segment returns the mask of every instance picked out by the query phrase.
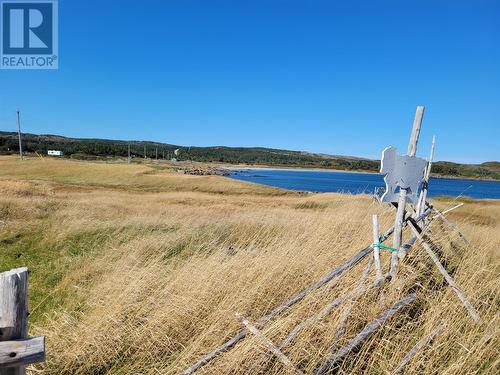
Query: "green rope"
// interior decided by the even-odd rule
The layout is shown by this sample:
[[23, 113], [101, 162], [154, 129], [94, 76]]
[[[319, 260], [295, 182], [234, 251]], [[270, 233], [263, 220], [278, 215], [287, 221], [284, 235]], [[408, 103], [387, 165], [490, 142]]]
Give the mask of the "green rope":
[[398, 250], [398, 249], [386, 246], [379, 242], [371, 245], [372, 248], [378, 247], [379, 249], [383, 249], [388, 250], [392, 252], [397, 252]]

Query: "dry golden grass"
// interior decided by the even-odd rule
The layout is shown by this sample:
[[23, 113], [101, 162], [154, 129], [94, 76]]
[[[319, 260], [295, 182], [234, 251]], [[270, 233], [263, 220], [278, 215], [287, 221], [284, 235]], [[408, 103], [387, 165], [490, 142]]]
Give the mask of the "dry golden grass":
[[[297, 194], [213, 176], [186, 176], [158, 166], [93, 163], [34, 159], [21, 162], [9, 157], [0, 157], [0, 268], [28, 265], [31, 269], [30, 303], [32, 312], [30, 333], [47, 335], [48, 360], [32, 373], [61, 374], [177, 374], [243, 328], [235, 313], [239, 312], [253, 322], [371, 242], [371, 214], [379, 213], [382, 229], [391, 226], [394, 214], [389, 207], [377, 205], [369, 197], [334, 194]], [[419, 339], [443, 321], [447, 328], [408, 365], [405, 374], [497, 374], [499, 370], [500, 201], [471, 202], [449, 214], [472, 243], [472, 248], [467, 248], [456, 232], [436, 219], [431, 227], [431, 239], [441, 247], [447, 266], [483, 319], [475, 325], [452, 291], [442, 281], [420, 246], [414, 247], [401, 270], [398, 282], [385, 287], [381, 293], [369, 292], [356, 303], [343, 335], [334, 347], [344, 344], [369, 322], [417, 283], [418, 299], [415, 305], [392, 319], [337, 369], [342, 374], [388, 374]], [[199, 374], [286, 374], [291, 372], [268, 353], [259, 340], [250, 335], [234, 348], [200, 370]], [[363, 262], [342, 278], [334, 288], [321, 288], [262, 328], [262, 332], [277, 344], [300, 322], [320, 311], [327, 303], [355, 286], [367, 261]], [[309, 374], [322, 361], [334, 339], [343, 306], [324, 319], [306, 328], [284, 352], [298, 368]], [[437, 201], [438, 208], [452, 207], [453, 202]], [[385, 268], [390, 254], [383, 253]]]

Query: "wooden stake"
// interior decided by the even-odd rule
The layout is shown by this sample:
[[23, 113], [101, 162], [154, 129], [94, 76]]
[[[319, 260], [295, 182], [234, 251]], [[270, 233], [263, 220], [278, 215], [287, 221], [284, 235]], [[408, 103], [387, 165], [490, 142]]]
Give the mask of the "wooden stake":
[[425, 250], [436, 266], [439, 271], [443, 276], [452, 289], [457, 295], [460, 300], [467, 310], [469, 314], [475, 322], [479, 322], [480, 318], [477, 312], [470, 303], [467, 299], [464, 294], [456, 283], [453, 279], [449, 274], [441, 263], [438, 257], [434, 252], [413, 223], [409, 220], [409, 224], [413, 232], [417, 237], [420, 241]]
[[[402, 240], [402, 235], [404, 216], [406, 203], [407, 189], [401, 189], [400, 192], [395, 222], [395, 230], [393, 240], [393, 245], [392, 247], [399, 250]], [[399, 251], [393, 251], [391, 255], [391, 265], [389, 274], [393, 280], [398, 272], [399, 266]]]
[[400, 300], [389, 309], [385, 311], [373, 321], [365, 326], [361, 332], [344, 346], [325, 359], [321, 366], [315, 371], [314, 370], [313, 375], [319, 375], [324, 374], [327, 372], [336, 364], [352, 351], [360, 345], [378, 329], [389, 319], [402, 309], [411, 303], [416, 299], [416, 294], [413, 293]]
[[417, 343], [406, 355], [400, 362], [397, 366], [393, 373], [393, 374], [397, 374], [401, 372], [406, 366], [417, 354], [423, 347], [430, 343], [435, 336], [445, 327], [442, 323], [436, 327], [427, 335], [420, 339]]
[[374, 244], [379, 244], [379, 230], [378, 217], [376, 214], [372, 216], [373, 236], [373, 245], [374, 243], [373, 252], [373, 256], [375, 267], [376, 275], [376, 279], [379, 280], [383, 277], [382, 274], [380, 256], [380, 251], [379, 247]]
[[[398, 208], [395, 220], [395, 228], [392, 247], [399, 250], [402, 242], [402, 225], [403, 223], [406, 204], [407, 189], [401, 188], [398, 203]], [[416, 153], [421, 126], [424, 110], [424, 106], [418, 106], [416, 110], [412, 132], [409, 143], [407, 155], [413, 157]], [[398, 271], [399, 265], [399, 251], [394, 251], [391, 256], [391, 264], [390, 273], [391, 279], [394, 279]]]
[[286, 367], [290, 369], [294, 372], [298, 374], [303, 375], [303, 372], [296, 368], [287, 356], [278, 348], [274, 345], [272, 341], [263, 334], [252, 324], [246, 319], [238, 313], [236, 313], [236, 317], [240, 319], [247, 329], [250, 332], [256, 336], [272, 354], [274, 354]]
[[421, 214], [424, 210], [427, 197], [428, 189], [428, 184], [430, 177], [430, 176], [433, 160], [435, 148], [435, 136], [433, 136], [432, 141], [431, 151], [427, 167], [426, 167], [423, 187], [419, 197], [419, 199], [416, 210], [416, 214], [417, 216]]

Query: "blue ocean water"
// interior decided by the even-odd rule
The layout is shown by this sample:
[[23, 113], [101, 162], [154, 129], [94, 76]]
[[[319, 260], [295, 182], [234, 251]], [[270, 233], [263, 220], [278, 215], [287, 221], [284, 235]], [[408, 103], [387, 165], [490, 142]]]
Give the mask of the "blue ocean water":
[[[230, 177], [240, 180], [278, 187], [285, 189], [318, 192], [340, 192], [356, 194], [372, 194], [376, 188], [385, 186], [382, 175], [378, 174], [329, 171], [287, 169], [239, 169], [231, 171]], [[440, 178], [431, 178], [429, 185], [429, 196], [451, 196], [455, 197], [460, 195], [478, 199], [500, 199], [500, 181], [488, 181]]]

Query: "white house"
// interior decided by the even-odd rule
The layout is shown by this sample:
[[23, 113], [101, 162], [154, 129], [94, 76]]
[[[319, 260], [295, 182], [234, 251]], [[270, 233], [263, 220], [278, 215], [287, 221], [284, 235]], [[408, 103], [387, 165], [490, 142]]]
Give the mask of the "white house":
[[57, 150], [48, 150], [48, 155], [51, 156], [59, 156], [59, 157], [63, 156], [63, 151]]

